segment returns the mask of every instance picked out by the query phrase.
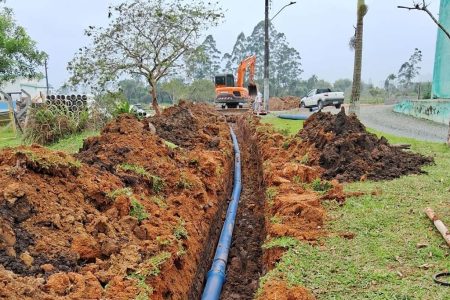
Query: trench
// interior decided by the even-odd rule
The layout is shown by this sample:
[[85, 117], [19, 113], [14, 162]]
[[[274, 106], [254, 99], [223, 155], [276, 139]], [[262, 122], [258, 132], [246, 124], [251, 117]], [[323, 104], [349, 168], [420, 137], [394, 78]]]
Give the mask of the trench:
[[221, 296], [222, 300], [237, 299], [253, 299], [254, 295], [258, 288], [258, 280], [263, 274], [263, 253], [261, 248], [266, 234], [265, 229], [264, 204], [264, 190], [262, 163], [261, 156], [259, 152], [257, 143], [245, 122], [239, 122], [236, 124], [232, 125], [237, 137], [241, 151], [242, 173], [242, 191], [234, 229], [232, 242], [229, 254], [226, 277]]

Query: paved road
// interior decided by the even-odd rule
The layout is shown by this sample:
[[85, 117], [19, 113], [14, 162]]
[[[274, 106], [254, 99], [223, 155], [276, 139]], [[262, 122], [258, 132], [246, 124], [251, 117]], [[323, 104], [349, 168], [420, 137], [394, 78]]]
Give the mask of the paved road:
[[393, 106], [387, 105], [383, 105], [379, 106], [361, 106], [361, 113], [360, 117], [365, 126], [384, 132], [399, 136], [407, 137], [425, 141], [438, 142], [445, 142], [449, 131], [448, 125], [441, 124], [434, 122], [405, 115], [393, 112]]
[[[435, 142], [444, 142], [446, 141], [449, 129], [448, 126], [423, 119], [419, 119], [405, 115], [393, 112], [393, 105], [361, 105], [361, 111], [360, 118], [363, 124], [367, 127], [397, 136], [412, 138], [419, 140]], [[323, 111], [326, 112], [337, 113], [339, 110], [327, 106]], [[310, 115], [310, 112], [302, 109], [300, 112], [298, 110], [289, 112], [292, 113]], [[347, 106], [346, 109], [348, 111]]]

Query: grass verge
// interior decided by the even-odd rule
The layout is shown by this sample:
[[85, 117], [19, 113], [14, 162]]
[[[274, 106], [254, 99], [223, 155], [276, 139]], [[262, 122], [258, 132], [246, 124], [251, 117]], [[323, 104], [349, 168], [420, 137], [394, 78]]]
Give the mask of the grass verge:
[[[77, 152], [82, 146], [83, 140], [89, 137], [98, 135], [100, 133], [97, 131], [88, 130], [81, 133], [75, 134], [62, 139], [58, 142], [47, 147], [54, 150], [64, 151], [71, 154]], [[11, 129], [4, 128], [0, 128], [0, 149], [7, 147], [14, 147], [27, 144], [22, 142], [21, 135], [14, 135]]]
[[[323, 238], [319, 247], [315, 247], [302, 243], [289, 248], [276, 268], [267, 274], [262, 280], [284, 279], [290, 286], [301, 285], [307, 287], [320, 299], [450, 299], [448, 287], [439, 286], [433, 282], [432, 275], [438, 272], [450, 270], [449, 250], [439, 233], [423, 211], [428, 206], [434, 208], [446, 225], [450, 225], [450, 149], [443, 144], [425, 142], [383, 134], [392, 144], [403, 143], [412, 144], [412, 151], [435, 157], [435, 165], [424, 167], [428, 174], [407, 176], [392, 181], [351, 183], [345, 186], [346, 191], [358, 191], [367, 192], [364, 196], [351, 198], [341, 207], [334, 203], [325, 203], [328, 215], [326, 230], [330, 233], [329, 237]], [[354, 233], [354, 239], [340, 238], [340, 233]], [[368, 130], [378, 135], [382, 133], [372, 130]], [[372, 196], [374, 190], [382, 191]]]

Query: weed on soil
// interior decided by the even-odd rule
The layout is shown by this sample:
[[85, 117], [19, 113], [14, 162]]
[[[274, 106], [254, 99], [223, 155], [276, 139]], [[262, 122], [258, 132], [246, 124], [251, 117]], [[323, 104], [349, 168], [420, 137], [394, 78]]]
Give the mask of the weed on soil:
[[[211, 109], [205, 106], [186, 105], [179, 108], [174, 115], [165, 115], [175, 122], [173, 130], [183, 136], [184, 120], [176, 120], [188, 114], [205, 143], [197, 143], [195, 149], [171, 149], [154, 131], [148, 121], [141, 121], [129, 115], [122, 115], [107, 125], [98, 136], [87, 139], [76, 157], [37, 146], [1, 150], [0, 155], [0, 275], [0, 298], [17, 299], [148, 299], [187, 298], [193, 296], [193, 286], [203, 277], [210, 254], [210, 246], [217, 220], [230, 190], [231, 160], [232, 149], [227, 124]], [[214, 130], [201, 128], [206, 124], [214, 124]], [[211, 147], [211, 141], [215, 141], [221, 147]], [[173, 140], [183, 140], [175, 134]], [[183, 188], [178, 185], [182, 180]]]

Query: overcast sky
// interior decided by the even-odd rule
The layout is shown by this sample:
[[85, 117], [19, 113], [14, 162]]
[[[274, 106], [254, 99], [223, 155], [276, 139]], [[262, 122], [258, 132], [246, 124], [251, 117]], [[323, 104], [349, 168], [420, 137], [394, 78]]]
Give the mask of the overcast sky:
[[[330, 81], [342, 78], [352, 78], [353, 66], [353, 52], [349, 50], [348, 42], [354, 31], [356, 20], [356, 0], [297, 0], [296, 4], [287, 8], [273, 21], [277, 30], [285, 33], [290, 44], [300, 52], [304, 71], [302, 76], [305, 80], [313, 74]], [[397, 73], [400, 65], [408, 59], [417, 46], [423, 53], [421, 80], [430, 80], [432, 76], [437, 27], [424, 12], [400, 10], [396, 5], [410, 5], [413, 0], [365, 0], [369, 6], [369, 12], [365, 19], [363, 70], [363, 79], [379, 86], [390, 73]], [[85, 46], [89, 42], [82, 33], [88, 25], [106, 25], [108, 7], [114, 0], [7, 0], [7, 5], [13, 8], [18, 22], [26, 28], [33, 39], [37, 41], [39, 48], [49, 54], [49, 76], [51, 85], [58, 87], [67, 79], [66, 65], [80, 46]], [[225, 21], [210, 32], [216, 40], [221, 53], [230, 52], [239, 33], [251, 34], [253, 28], [264, 16], [264, 0], [219, 0], [220, 4], [225, 10]], [[286, 0], [273, 0], [272, 15], [290, 1]], [[439, 7], [439, 0], [431, 0], [430, 10], [437, 15]]]

